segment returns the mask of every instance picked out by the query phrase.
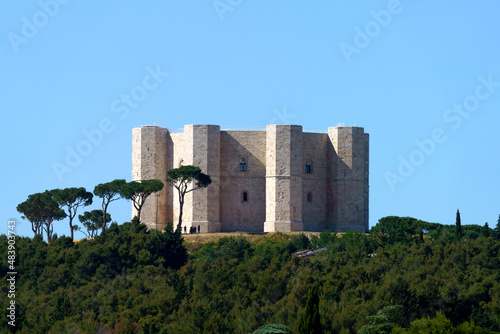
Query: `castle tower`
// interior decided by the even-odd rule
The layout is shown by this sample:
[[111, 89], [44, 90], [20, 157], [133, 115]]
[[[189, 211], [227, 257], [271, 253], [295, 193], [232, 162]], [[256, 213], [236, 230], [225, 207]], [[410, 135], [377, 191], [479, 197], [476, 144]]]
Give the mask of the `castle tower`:
[[266, 220], [264, 224], [264, 232], [287, 231], [303, 231], [302, 211], [302, 127], [295, 125], [268, 125], [266, 129]]
[[368, 158], [369, 142], [369, 135], [364, 133], [364, 129], [360, 127], [330, 127], [327, 132], [332, 145], [329, 157], [331, 162], [329, 190], [329, 222], [335, 226], [335, 230], [339, 232], [349, 231], [359, 231], [363, 233], [368, 230], [368, 209], [369, 193], [368, 184], [369, 162]]
[[[148, 226], [149, 229], [165, 229], [167, 221], [171, 221], [171, 188], [165, 184], [167, 169], [168, 171], [167, 161], [169, 157], [167, 146], [168, 129], [154, 126], [142, 126], [132, 130], [132, 181], [139, 181], [149, 179], [158, 179], [163, 181], [165, 185], [162, 191], [151, 195], [147, 198], [141, 212], [141, 221]], [[132, 217], [137, 215], [137, 211], [134, 207], [132, 202]]]
[[[220, 197], [219, 193], [220, 187], [220, 127], [217, 125], [187, 125], [184, 127], [183, 140], [183, 160], [185, 165], [192, 165], [200, 167], [203, 173], [210, 175], [212, 182], [207, 188], [194, 191], [186, 194], [183, 215], [183, 226], [186, 226], [188, 231], [191, 226], [200, 227], [200, 232], [204, 233], [217, 232], [221, 231], [220, 214]], [[173, 190], [174, 194], [175, 203], [177, 203], [177, 191]]]

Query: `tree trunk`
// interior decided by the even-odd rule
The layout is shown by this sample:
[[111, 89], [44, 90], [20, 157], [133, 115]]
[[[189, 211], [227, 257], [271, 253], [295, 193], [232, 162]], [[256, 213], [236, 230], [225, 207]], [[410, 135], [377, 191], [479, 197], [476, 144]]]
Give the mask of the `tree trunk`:
[[[140, 205], [136, 203], [136, 202], [132, 200], [133, 204], [134, 202], [134, 207], [137, 211], [137, 219], [139, 219], [139, 224], [141, 221], [141, 215], [142, 207], [144, 204], [144, 203], [143, 201], [141, 205]], [[134, 218], [133, 216], [132, 218]]]
[[72, 219], [70, 216], [70, 220], [69, 224], [71, 233], [71, 238], [74, 242], [74, 232], [72, 223]]
[[184, 198], [184, 194], [181, 195], [181, 193], [179, 190], [179, 202], [180, 206], [179, 215], [179, 219], [177, 227], [177, 230], [182, 231], [182, 218], [183, 212]]
[[51, 227], [52, 223], [53, 222], [49, 220], [49, 221], [46, 222], [47, 241], [47, 243], [50, 243], [51, 242], [52, 232]]
[[183, 206], [183, 202], [184, 201], [180, 202], [179, 218], [178, 222], [177, 229], [181, 229], [182, 228], [181, 224], [182, 225]]
[[103, 227], [102, 225], [101, 235], [103, 235], [105, 230], [106, 224], [106, 215], [107, 205], [109, 204], [104, 204], [104, 201], [103, 204], [103, 211], [102, 209], [103, 213]]
[[73, 242], [74, 240], [74, 232], [72, 222], [73, 219], [76, 215], [77, 206], [75, 209], [74, 207], [74, 212], [72, 212], [72, 206], [68, 206], [68, 211], [69, 223], [71, 234], [71, 238]]
[[[134, 207], [135, 207], [137, 211], [137, 216], [140, 223], [141, 221], [140, 219], [141, 215], [142, 205], [138, 207], [137, 206], [135, 202], [134, 203]], [[157, 208], [156, 210], [158, 210]]]

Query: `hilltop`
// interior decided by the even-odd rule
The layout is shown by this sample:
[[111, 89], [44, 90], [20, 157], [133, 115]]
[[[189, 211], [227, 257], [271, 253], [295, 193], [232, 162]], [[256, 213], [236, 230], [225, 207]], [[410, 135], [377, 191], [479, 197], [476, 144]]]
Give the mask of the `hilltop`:
[[[304, 327], [314, 326], [325, 333], [374, 333], [382, 328], [399, 333], [424, 333], [431, 328], [440, 328], [442, 333], [489, 333], [500, 330], [500, 241], [496, 231], [479, 226], [467, 226], [458, 237], [454, 226], [434, 225], [411, 218], [385, 217], [375, 226], [371, 234], [347, 233], [340, 235], [326, 231], [307, 235], [302, 233], [255, 235], [246, 234], [182, 235], [172, 229], [148, 231], [146, 226], [137, 222], [111, 225], [103, 236], [74, 243], [67, 237], [58, 237], [48, 244], [40, 237], [16, 239], [16, 268], [19, 276], [16, 284], [17, 328], [20, 333], [247, 333], [265, 333], [277, 328], [286, 333], [300, 333]], [[293, 252], [325, 246], [327, 250], [307, 258], [292, 256]], [[7, 255], [7, 238], [3, 234], [0, 238], [0, 253]], [[8, 269], [2, 261], [0, 265], [0, 276], [6, 280]], [[9, 300], [2, 299], [0, 307], [7, 309]], [[1, 317], [0, 326], [7, 328], [7, 318]]]

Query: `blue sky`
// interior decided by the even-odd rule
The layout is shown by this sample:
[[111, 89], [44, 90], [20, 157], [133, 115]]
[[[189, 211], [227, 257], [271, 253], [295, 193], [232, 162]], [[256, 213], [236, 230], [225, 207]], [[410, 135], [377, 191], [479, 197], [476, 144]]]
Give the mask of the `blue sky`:
[[[387, 215], [410, 216], [433, 222], [454, 224], [457, 207], [461, 211], [462, 223], [494, 226], [500, 212], [500, 133], [497, 128], [500, 121], [500, 2], [495, 0], [454, 2], [446, 0], [438, 2], [401, 0], [353, 2], [349, 1], [281, 2], [233, 0], [177, 1], [112, 1], [27, 0], [6, 2], [0, 14], [0, 98], [3, 190], [0, 194], [0, 212], [4, 224], [0, 233], [6, 233], [8, 219], [17, 219], [17, 234], [32, 236], [30, 223], [21, 219], [15, 207], [30, 194], [48, 189], [83, 186], [92, 191], [95, 185], [118, 178], [131, 179], [131, 132], [133, 127], [158, 123], [170, 129], [182, 128], [184, 124], [218, 124], [224, 127], [263, 126], [273, 123], [299, 124], [308, 129], [322, 129], [339, 124], [362, 126], [370, 135], [370, 227]], [[130, 202], [120, 200], [110, 204], [109, 212], [118, 223], [130, 220]], [[70, 233], [65, 220], [55, 224], [58, 235]], [[98, 197], [86, 210], [100, 208]], [[80, 155], [67, 160], [72, 151]]]

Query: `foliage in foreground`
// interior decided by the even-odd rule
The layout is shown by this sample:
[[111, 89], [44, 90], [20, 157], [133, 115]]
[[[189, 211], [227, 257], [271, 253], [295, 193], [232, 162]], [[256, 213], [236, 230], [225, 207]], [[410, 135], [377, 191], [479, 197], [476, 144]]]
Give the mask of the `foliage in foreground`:
[[[303, 235], [272, 234], [252, 243], [243, 238], [227, 237], [205, 244], [189, 257], [182, 243], [182, 236], [170, 226], [163, 232], [148, 230], [137, 221], [120, 225], [112, 224], [105, 234], [94, 239], [73, 244], [70, 238], [60, 237], [47, 244], [41, 237], [16, 239], [18, 279], [16, 285], [17, 325], [20, 333], [94, 333], [107, 330], [116, 333], [274, 333], [298, 333], [302, 322], [315, 329], [319, 318], [322, 333], [380, 333], [384, 331], [400, 333], [432, 332], [438, 327], [440, 333], [477, 333], [499, 330], [500, 282], [500, 241], [493, 237], [479, 234], [476, 238], [468, 238], [467, 225], [462, 226], [463, 238], [459, 239], [449, 233], [440, 233], [432, 238], [429, 231], [422, 237], [402, 234], [402, 241], [382, 231], [369, 235], [347, 233], [339, 237], [327, 231], [310, 241]], [[325, 245], [328, 250], [313, 257], [300, 259], [291, 255], [294, 251]], [[0, 236], [0, 252], [5, 259], [7, 241], [6, 236]], [[5, 283], [7, 267], [0, 263], [0, 275]], [[5, 309], [9, 300], [2, 299], [0, 306]], [[7, 328], [6, 319], [1, 318], [0, 327]], [[2, 285], [2, 293], [7, 293], [6, 286]]]

